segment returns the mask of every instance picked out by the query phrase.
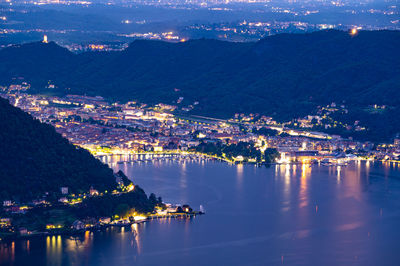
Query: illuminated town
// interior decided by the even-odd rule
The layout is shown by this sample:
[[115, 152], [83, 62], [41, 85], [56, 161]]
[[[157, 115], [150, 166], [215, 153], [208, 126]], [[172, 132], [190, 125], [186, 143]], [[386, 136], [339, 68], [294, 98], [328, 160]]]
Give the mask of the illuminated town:
[[[349, 161], [362, 159], [375, 160], [384, 160], [397, 162], [400, 151], [400, 139], [395, 139], [394, 143], [381, 144], [377, 146], [368, 141], [362, 142], [313, 130], [314, 127], [328, 129], [332, 127], [340, 127], [360, 131], [366, 130], [355, 121], [351, 126], [331, 119], [329, 115], [336, 112], [347, 112], [344, 105], [338, 106], [334, 103], [318, 110], [318, 114], [292, 120], [288, 122], [278, 123], [273, 118], [256, 114], [237, 114], [232, 118], [227, 120], [184, 114], [196, 107], [197, 103], [187, 106], [182, 106], [178, 103], [184, 98], [177, 99], [178, 105], [159, 104], [152, 106], [135, 102], [119, 103], [110, 103], [100, 96], [94, 97], [74, 95], [69, 95], [62, 97], [31, 95], [25, 92], [29, 84], [3, 87], [1, 97], [8, 99], [13, 105], [22, 109], [41, 121], [53, 125], [58, 132], [70, 140], [73, 144], [81, 146], [97, 156], [110, 155], [159, 154], [180, 154], [188, 158], [192, 155], [208, 156], [234, 163], [248, 162], [259, 163], [265, 162], [263, 158], [246, 157], [239, 155], [235, 157], [217, 156], [213, 154], [204, 154], [195, 149], [202, 143], [217, 143], [224, 145], [247, 143], [263, 152], [268, 148], [276, 149], [280, 154], [279, 158], [274, 162], [281, 163], [306, 163], [345, 164]], [[271, 134], [264, 134], [267, 130]], [[376, 105], [374, 108], [383, 108]], [[49, 83], [49, 87], [55, 86]]]

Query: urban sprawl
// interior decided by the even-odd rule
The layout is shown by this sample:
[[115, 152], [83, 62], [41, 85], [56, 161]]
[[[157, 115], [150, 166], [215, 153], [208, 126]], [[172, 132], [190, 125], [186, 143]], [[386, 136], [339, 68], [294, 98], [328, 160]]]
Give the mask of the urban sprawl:
[[[88, 150], [96, 156], [109, 155], [124, 155], [148, 153], [157, 154], [176, 154], [187, 155], [191, 153], [203, 156], [211, 156], [216, 154], [203, 154], [196, 149], [199, 145], [212, 144], [222, 146], [236, 145], [244, 142], [249, 148], [259, 150], [263, 155], [266, 149], [275, 149], [280, 155], [275, 159], [275, 163], [306, 163], [345, 164], [349, 161], [363, 159], [374, 160], [397, 161], [400, 155], [400, 139], [394, 139], [394, 143], [376, 144], [367, 141], [361, 142], [350, 138], [346, 139], [341, 136], [312, 131], [313, 124], [318, 124], [321, 120], [329, 121], [329, 114], [336, 111], [345, 112], [345, 106], [337, 106], [333, 102], [330, 106], [321, 107], [318, 115], [311, 115], [286, 123], [277, 123], [272, 117], [256, 114], [236, 114], [233, 118], [226, 120], [190, 115], [189, 111], [196, 108], [197, 102], [187, 106], [182, 106], [183, 96], [176, 100], [176, 105], [172, 105], [160, 103], [153, 106], [135, 102], [119, 103], [110, 103], [100, 96], [94, 97], [75, 95], [67, 95], [63, 97], [35, 95], [31, 95], [26, 92], [30, 85], [25, 83], [21, 85], [13, 85], [1, 88], [1, 97], [8, 99], [10, 103], [29, 113], [38, 120], [53, 125], [55, 129], [72, 143]], [[248, 162], [259, 163], [265, 162], [263, 157], [252, 158], [252, 152], [247, 155], [236, 154], [229, 157], [223, 153], [213, 157], [234, 163]], [[355, 121], [354, 125], [339, 125], [346, 128], [351, 126], [355, 131], [366, 130]], [[325, 128], [338, 125], [336, 120], [330, 124], [324, 124]], [[49, 87], [55, 86], [49, 83]]]

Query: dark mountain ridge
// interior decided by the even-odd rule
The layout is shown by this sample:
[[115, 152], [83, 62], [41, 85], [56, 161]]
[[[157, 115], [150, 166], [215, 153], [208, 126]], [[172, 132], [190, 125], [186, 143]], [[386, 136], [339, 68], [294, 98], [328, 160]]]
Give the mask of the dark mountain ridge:
[[[203, 39], [177, 43], [136, 40], [125, 50], [120, 52], [91, 52], [76, 55], [54, 44], [33, 43], [0, 50], [0, 84], [6, 85], [12, 82], [12, 78], [23, 77], [32, 84], [33, 92], [42, 92], [49, 79], [58, 86], [57, 93], [72, 93], [94, 95], [101, 95], [119, 101], [137, 100], [149, 103], [173, 103], [181, 96], [185, 98], [182, 105], [188, 105], [196, 101], [200, 101], [193, 113], [224, 117], [228, 117], [235, 113], [260, 113], [274, 116], [280, 119], [287, 119], [308, 114], [318, 105], [336, 102], [360, 108], [375, 104], [388, 105], [396, 112], [400, 105], [400, 31], [362, 31], [354, 36], [342, 31], [331, 30], [304, 34], [284, 34], [272, 36], [254, 43], [234, 43]], [[400, 130], [394, 127], [387, 134], [393, 134]]]

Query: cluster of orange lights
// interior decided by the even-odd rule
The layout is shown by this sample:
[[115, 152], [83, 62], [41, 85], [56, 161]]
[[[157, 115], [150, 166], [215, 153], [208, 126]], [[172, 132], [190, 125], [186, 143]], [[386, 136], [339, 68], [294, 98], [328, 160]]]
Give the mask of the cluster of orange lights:
[[90, 49], [95, 50], [103, 50], [105, 48], [104, 45], [98, 45], [93, 44], [89, 45]]
[[354, 28], [350, 30], [350, 35], [355, 36], [353, 35], [357, 35], [358, 31], [357, 28]]

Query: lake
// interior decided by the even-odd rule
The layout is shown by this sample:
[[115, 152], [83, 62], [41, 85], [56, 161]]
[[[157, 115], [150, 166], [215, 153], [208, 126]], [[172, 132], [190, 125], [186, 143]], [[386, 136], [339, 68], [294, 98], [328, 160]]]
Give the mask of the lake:
[[400, 265], [400, 254], [398, 250], [400, 242], [400, 168], [394, 164], [374, 162], [354, 162], [345, 167], [309, 165], [275, 165], [268, 168], [249, 165], [230, 165], [226, 163], [194, 160], [180, 161], [160, 161], [116, 164], [114, 159], [109, 161], [115, 170], [122, 170], [148, 193], [154, 192], [168, 203], [188, 204], [198, 211], [200, 204], [205, 208], [206, 214], [189, 219], [168, 219], [152, 221], [126, 228], [110, 228], [103, 232], [88, 233], [77, 239], [61, 236], [46, 237], [14, 242], [7, 245], [2, 244], [0, 250], [0, 260], [3, 264], [30, 265], [123, 265], [338, 265]]

